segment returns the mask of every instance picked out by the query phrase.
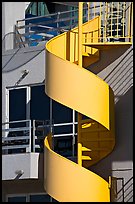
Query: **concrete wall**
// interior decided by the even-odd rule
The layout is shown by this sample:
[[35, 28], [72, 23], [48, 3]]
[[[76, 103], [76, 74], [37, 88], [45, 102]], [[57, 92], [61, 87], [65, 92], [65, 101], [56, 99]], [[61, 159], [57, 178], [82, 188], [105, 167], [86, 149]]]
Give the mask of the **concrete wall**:
[[22, 75], [22, 71], [27, 70], [29, 71], [29, 74], [21, 81], [19, 85], [26, 85], [38, 83], [42, 83], [44, 81], [45, 77], [45, 44], [41, 45], [43, 46], [32, 47], [10, 50], [2, 53], [2, 122], [5, 122], [5, 118], [6, 106], [5, 107], [6, 101], [6, 87], [12, 86], [16, 85], [15, 84], [19, 79]]
[[[122, 193], [124, 189], [124, 198], [126, 202], [134, 200], [133, 199], [133, 141], [133, 46], [129, 47], [112, 50], [102, 51], [101, 50], [100, 61], [92, 65], [89, 69], [95, 70], [94, 72], [98, 74], [102, 78], [111, 86], [114, 91], [115, 97], [115, 105], [116, 139], [116, 144], [113, 152], [107, 157], [89, 169], [100, 175], [104, 178], [108, 180], [108, 177], [111, 175], [118, 178], [122, 178], [124, 182], [124, 186], [122, 185], [122, 181], [118, 179], [118, 189], [119, 193], [118, 198], [118, 202], [122, 201]], [[2, 79], [3, 97], [4, 95], [5, 87], [14, 85], [20, 76], [22, 70], [27, 69], [29, 70], [29, 74], [21, 83], [21, 85], [33, 83], [40, 83], [44, 81], [45, 61], [45, 52], [44, 47], [40, 46], [36, 48], [22, 49], [14, 56], [14, 53], [18, 50], [10, 51], [6, 52], [3, 56], [3, 74]], [[5, 101], [4, 97], [2, 98], [3, 102], [3, 118], [4, 120], [5, 106]], [[29, 62], [24, 65], [25, 60]], [[9, 62], [6, 66], [6, 64], [9, 60]], [[32, 59], [35, 55], [36, 57]], [[102, 69], [105, 67], [104, 71]], [[31, 59], [30, 61], [27, 59]], [[18, 183], [18, 185], [22, 185]]]
[[[133, 46], [129, 47], [111, 50], [103, 51], [100, 52], [100, 61], [90, 66], [89, 70], [93, 71], [106, 81], [112, 88], [114, 92], [115, 96], [115, 115], [116, 137], [116, 144], [113, 152], [104, 159], [97, 164], [91, 167], [90, 169], [104, 178], [108, 180], [108, 176], [112, 175], [112, 176], [124, 179], [124, 187], [119, 179], [118, 183], [118, 188], [119, 194], [117, 199], [119, 202], [122, 201], [122, 197], [120, 198], [124, 189], [124, 198], [125, 202], [132, 202], [133, 200], [133, 132]], [[44, 45], [36, 47], [18, 49], [5, 52], [2, 57], [3, 68], [2, 81], [2, 121], [5, 122], [5, 91], [6, 87], [14, 85], [22, 75], [22, 71], [26, 69], [30, 72], [19, 85], [25, 85], [29, 84], [40, 83], [45, 80], [45, 54]], [[23, 181], [18, 180], [8, 181], [3, 181], [4, 189], [7, 193], [22, 192], [25, 190], [28, 192], [33, 185], [36, 184], [34, 180], [30, 182], [32, 183], [28, 185], [29, 181], [24, 179], [28, 176], [33, 175], [28, 167]], [[3, 28], [2, 35], [10, 30], [11, 30], [13, 21], [16, 19], [12, 20], [12, 22], [8, 21], [6, 25], [11, 24], [9, 28], [3, 25], [2, 30]], [[2, 2], [8, 6], [10, 5], [12, 9], [10, 10], [8, 18], [13, 12], [12, 3], [18, 4], [20, 9], [20, 3], [25, 3], [23, 2]], [[15, 179], [15, 174], [13, 173], [14, 167], [11, 165], [9, 169], [11, 168], [11, 173], [6, 174], [6, 171], [3, 175], [8, 178], [8, 175]], [[2, 8], [3, 19], [6, 23], [7, 19]], [[27, 156], [25, 161], [24, 158], [23, 165], [30, 161]], [[3, 165], [9, 165], [5, 158], [4, 159], [6, 163]], [[17, 19], [24, 18], [18, 15]], [[36, 170], [32, 173], [38, 175]], [[36, 158], [33, 164], [37, 161], [37, 156]], [[36, 189], [41, 190], [41, 188], [37, 189], [38, 183]], [[16, 169], [19, 167], [15, 165]]]
[[[109, 175], [119, 178], [118, 183], [118, 192], [117, 202], [121, 202], [123, 198], [122, 192], [124, 192], [124, 202], [133, 202], [133, 46], [125, 48], [118, 48], [113, 50], [101, 51], [100, 60], [96, 63], [92, 65], [89, 69], [93, 70], [95, 66], [95, 72], [102, 78], [110, 85], [114, 92], [115, 98], [115, 117], [116, 139], [116, 144], [113, 152], [104, 159], [97, 164], [91, 167], [90, 169], [102, 176], [108, 180]], [[125, 184], [122, 186], [122, 178]], [[106, 68], [102, 70], [105, 66]]]
[[[28, 179], [43, 179], [43, 154], [35, 153], [24, 153], [20, 154], [15, 154], [3, 155], [2, 158], [2, 180], [11, 180]], [[22, 174], [19, 174], [20, 171], [22, 171]]]
[[[20, 20], [25, 18], [25, 2], [2, 2], [2, 38], [8, 33], [12, 32], [14, 31], [14, 27], [16, 23], [17, 20]], [[6, 50], [8, 49], [12, 49], [13, 47], [13, 36], [14, 38], [13, 34], [9, 34], [11, 35], [7, 35], [5, 39], [5, 44], [4, 46]]]

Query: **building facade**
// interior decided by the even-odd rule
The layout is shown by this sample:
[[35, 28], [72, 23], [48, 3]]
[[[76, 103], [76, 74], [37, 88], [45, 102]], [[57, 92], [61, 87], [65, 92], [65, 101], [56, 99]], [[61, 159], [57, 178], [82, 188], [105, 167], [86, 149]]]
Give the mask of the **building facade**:
[[[53, 150], [63, 156], [76, 163], [77, 161], [77, 138], [78, 114], [76, 110], [63, 105], [49, 97], [45, 92], [47, 62], [46, 61], [46, 43], [53, 37], [78, 26], [78, 4], [70, 3], [61, 4], [60, 2], [52, 2], [52, 5], [45, 5], [45, 9], [41, 11], [42, 5], [30, 7], [28, 6], [25, 14], [25, 2], [2, 2], [2, 45], [3, 49], [2, 54], [2, 148], [2, 190], [3, 202], [31, 202], [35, 201], [42, 202], [49, 202], [58, 201], [47, 193], [44, 187], [44, 175], [45, 171], [44, 162], [44, 139], [49, 131], [53, 132], [54, 139]], [[100, 50], [100, 57], [87, 67], [86, 69], [96, 74], [102, 79], [107, 82], [114, 92], [115, 112], [115, 147], [111, 153], [97, 163], [87, 168], [107, 180], [110, 175], [117, 180], [117, 184], [115, 202], [133, 202], [133, 46], [131, 42], [131, 46], [110, 50]], [[107, 16], [103, 14], [101, 19], [102, 29], [101, 34], [106, 41], [111, 42], [111, 38], [107, 37], [106, 33], [112, 32], [114, 42], [123, 42], [122, 36], [126, 36], [130, 35], [132, 40], [132, 29], [133, 25], [132, 18], [132, 2], [116, 2], [116, 6], [112, 1], [110, 5], [111, 12], [115, 15], [115, 11], [111, 8], [118, 8], [119, 14], [116, 18], [115, 23], [115, 16], [111, 17], [111, 23], [104, 27]], [[84, 10], [85, 16], [83, 20], [85, 22], [100, 14], [101, 1], [97, 6], [94, 2], [92, 4], [88, 4]], [[119, 38], [115, 36], [113, 25], [117, 27], [117, 34]], [[126, 26], [131, 24], [131, 34]], [[128, 18], [124, 17], [124, 11], [127, 11]], [[124, 20], [120, 23], [120, 14]], [[69, 20], [58, 21], [67, 17]], [[106, 5], [102, 5], [104, 10]], [[13, 15], [12, 10], [16, 11]], [[52, 12], [50, 8], [54, 8]], [[32, 8], [37, 9], [33, 11]], [[37, 13], [31, 13], [37, 11]]]

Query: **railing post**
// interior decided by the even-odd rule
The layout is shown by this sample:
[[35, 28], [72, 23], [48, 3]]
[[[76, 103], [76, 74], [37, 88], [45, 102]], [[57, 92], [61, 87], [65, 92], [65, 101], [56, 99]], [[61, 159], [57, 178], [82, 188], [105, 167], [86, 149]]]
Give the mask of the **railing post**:
[[72, 156], [76, 155], [75, 154], [74, 146], [75, 144], [75, 110], [73, 110], [73, 129], [72, 142]]
[[29, 154], [31, 151], [31, 120], [29, 120]]
[[35, 120], [33, 120], [33, 152], [35, 152], [35, 129], [36, 131], [35, 126]]
[[88, 6], [88, 22], [90, 19], [90, 2], [87, 2]]
[[59, 30], [59, 22], [60, 16], [60, 12], [57, 13], [57, 35], [61, 34], [60, 33], [58, 30]]
[[[79, 2], [79, 10], [78, 25], [78, 64], [81, 68], [82, 66], [82, 29], [83, 13], [83, 2]], [[82, 166], [82, 146], [80, 134], [80, 129], [79, 122], [81, 117], [81, 113], [78, 113], [78, 142], [77, 140], [78, 148], [78, 165]]]

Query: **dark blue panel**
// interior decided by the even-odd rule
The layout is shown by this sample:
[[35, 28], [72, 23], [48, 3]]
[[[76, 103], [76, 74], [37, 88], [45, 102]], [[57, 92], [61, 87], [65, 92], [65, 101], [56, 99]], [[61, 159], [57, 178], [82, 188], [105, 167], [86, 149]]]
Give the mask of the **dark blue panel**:
[[68, 122], [72, 122], [72, 109], [69, 108], [63, 105], [62, 105], [59, 103], [55, 101], [53, 101], [53, 115], [54, 123], [61, 123]]
[[26, 197], [24, 196], [19, 196], [17, 197], [10, 197], [8, 198], [8, 202], [26, 202]]
[[31, 119], [42, 120], [49, 120], [49, 110], [50, 106], [49, 104], [50, 100], [48, 96], [45, 94], [45, 90], [43, 89], [45, 89], [44, 85], [40, 86], [35, 86], [31, 88], [31, 109], [30, 116], [31, 114]]
[[10, 90], [9, 93], [9, 120], [12, 121], [21, 120], [25, 120], [26, 118], [26, 89], [22, 88], [24, 89], [18, 89]]
[[50, 196], [48, 195], [31, 195], [30, 198], [30, 202], [50, 202]]

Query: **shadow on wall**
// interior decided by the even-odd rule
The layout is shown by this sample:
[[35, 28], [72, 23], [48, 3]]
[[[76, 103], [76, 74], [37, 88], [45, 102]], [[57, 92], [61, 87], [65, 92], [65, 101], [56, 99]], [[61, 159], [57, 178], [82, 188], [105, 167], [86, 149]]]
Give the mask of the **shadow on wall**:
[[121, 96], [120, 100], [116, 103], [115, 107], [116, 133], [116, 144], [115, 149], [116, 151], [114, 153], [115, 157], [114, 160], [119, 161], [132, 161], [133, 157], [133, 87], [131, 87], [126, 93], [125, 95]]
[[125, 52], [130, 52], [130, 49], [128, 49], [132, 46], [128, 45], [128, 46], [126, 45], [125, 47], [113, 48], [105, 50], [99, 50], [100, 54], [99, 55], [100, 59], [99, 57], [99, 61], [98, 61], [95, 63], [94, 63], [87, 68], [87, 69], [91, 71], [95, 74], [97, 74], [102, 71], [102, 70], [106, 68], [119, 58], [122, 56], [125, 57], [123, 56], [127, 53]]
[[2, 71], [3, 73], [12, 71], [19, 68], [20, 67], [26, 64], [36, 57], [38, 55], [43, 51], [45, 50], [45, 45], [43, 45], [41, 46], [33, 47], [19, 48], [11, 50], [8, 51], [2, 54]]
[[122, 178], [121, 178], [117, 180], [117, 185], [119, 180], [120, 182], [120, 180], [122, 181], [121, 184], [122, 184], [118, 191], [117, 192], [117, 196], [116, 201], [119, 202], [133, 202], [133, 177], [131, 177], [128, 179], [129, 180], [124, 183], [124, 179]]
[[90, 169], [104, 178], [108, 180], [108, 176], [113, 174], [112, 173], [112, 163], [114, 163], [113, 169], [114, 168], [115, 170], [115, 163], [118, 163], [122, 164], [123, 168], [127, 169], [125, 161], [126, 162], [131, 161], [132, 163], [133, 157], [133, 48], [131, 47], [121, 56], [116, 61], [112, 63], [111, 67], [107, 67], [102, 78], [110, 85], [114, 92], [115, 98], [115, 116], [116, 144], [113, 151], [105, 158], [95, 165], [93, 165]]

